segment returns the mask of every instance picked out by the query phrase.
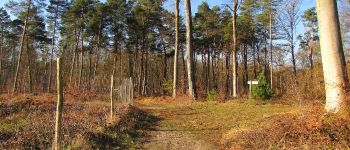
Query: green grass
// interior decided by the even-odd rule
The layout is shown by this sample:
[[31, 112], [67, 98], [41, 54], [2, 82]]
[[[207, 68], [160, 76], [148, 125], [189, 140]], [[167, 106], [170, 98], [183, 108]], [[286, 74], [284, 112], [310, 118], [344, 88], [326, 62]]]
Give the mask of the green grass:
[[158, 123], [161, 129], [189, 132], [198, 135], [198, 138], [208, 141], [213, 141], [218, 142], [222, 135], [229, 131], [236, 130], [245, 130], [257, 125], [269, 125], [270, 123], [267, 117], [283, 113], [293, 112], [298, 109], [295, 106], [275, 103], [271, 102], [263, 103], [259, 101], [241, 101], [233, 101], [225, 103], [209, 102], [196, 102], [189, 104], [178, 104], [175, 102], [148, 102], [150, 101], [140, 102], [140, 106], [151, 111], [154, 114], [159, 116], [164, 119]]
[[22, 119], [10, 119], [12, 120], [7, 119], [0, 122], [0, 132], [18, 132], [22, 130], [28, 126], [28, 122], [26, 120]]

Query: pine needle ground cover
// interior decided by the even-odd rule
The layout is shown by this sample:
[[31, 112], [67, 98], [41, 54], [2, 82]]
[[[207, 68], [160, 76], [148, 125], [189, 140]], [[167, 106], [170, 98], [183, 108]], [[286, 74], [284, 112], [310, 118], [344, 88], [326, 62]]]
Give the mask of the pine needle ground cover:
[[[135, 147], [139, 145], [133, 141], [133, 136], [137, 136], [133, 131], [139, 123], [137, 123], [139, 117], [145, 117], [146, 114], [135, 108], [125, 105], [117, 106], [118, 111], [115, 115], [116, 120], [112, 122], [109, 119], [109, 106], [108, 97], [100, 96], [87, 101], [79, 100], [67, 96], [64, 103], [62, 135], [63, 137], [61, 143], [62, 147], [66, 149], [115, 149]], [[0, 100], [0, 149], [51, 149], [54, 133], [54, 126], [56, 106], [56, 96], [48, 94], [34, 96], [32, 95], [21, 95], [15, 96], [1, 95]]]

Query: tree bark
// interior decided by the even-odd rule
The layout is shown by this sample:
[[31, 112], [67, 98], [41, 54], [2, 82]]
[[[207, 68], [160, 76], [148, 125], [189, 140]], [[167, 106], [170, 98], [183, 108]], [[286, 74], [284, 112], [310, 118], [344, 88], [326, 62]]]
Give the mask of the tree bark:
[[269, 26], [270, 44], [269, 42], [270, 46], [269, 46], [270, 48], [270, 85], [272, 90], [273, 88], [273, 56], [272, 49], [273, 51], [272, 34], [272, 12], [270, 12], [269, 16], [270, 28]]
[[185, 54], [183, 53], [185, 53], [181, 47], [182, 52], [181, 50], [182, 58], [182, 63], [183, 77], [183, 85], [182, 86], [183, 90], [183, 94], [186, 94], [187, 90], [185, 89], [187, 89], [186, 84], [187, 86], [186, 81], [187, 83], [186, 76], [187, 73], [186, 72], [185, 57]]
[[11, 92], [15, 93], [17, 88], [17, 82], [19, 74], [21, 63], [21, 59], [23, 51], [24, 43], [25, 38], [27, 30], [27, 25], [29, 16], [29, 12], [31, 7], [31, 0], [28, 0], [28, 6], [25, 19], [24, 23], [24, 27], [21, 38], [19, 53], [17, 66], [16, 69], [14, 81], [13, 86], [13, 91]]
[[193, 62], [192, 43], [192, 24], [191, 9], [191, 5], [190, 0], [184, 0], [185, 4], [186, 20], [186, 43], [187, 47], [186, 56], [187, 70], [188, 82], [188, 86], [189, 96], [194, 100], [196, 95], [195, 94], [194, 85], [193, 80], [194, 82], [193, 67]]
[[81, 83], [83, 74], [84, 62], [84, 47], [83, 49], [84, 44], [83, 31], [83, 27], [81, 30], [81, 40], [80, 55], [80, 63], [79, 76], [78, 85], [79, 89], [81, 87]]
[[337, 2], [333, 0], [317, 0], [317, 14], [320, 31], [320, 38], [322, 59], [324, 74], [325, 85], [326, 95], [326, 104], [325, 108], [327, 112], [332, 113], [340, 113], [338, 114], [349, 116], [348, 107], [348, 103], [346, 94], [349, 86], [348, 76], [347, 75], [346, 66], [342, 43], [341, 36], [338, 14], [337, 9]]
[[179, 0], [175, 0], [175, 53], [174, 57], [173, 78], [173, 99], [177, 98], [176, 97], [177, 83], [177, 62], [178, 58], [179, 42]]
[[49, 79], [48, 92], [51, 93], [52, 93], [52, 82], [53, 78], [52, 80], [53, 62], [54, 49], [55, 45], [55, 38], [56, 30], [57, 18], [58, 4], [56, 4], [55, 13], [55, 15], [53, 27], [53, 32], [51, 44], [52, 48], [51, 46], [51, 53], [50, 66]]
[[233, 15], [233, 54], [232, 63], [233, 63], [232, 67], [233, 73], [232, 77], [233, 83], [232, 94], [235, 99], [238, 95], [237, 93], [238, 87], [238, 75], [237, 70], [238, 72], [237, 59], [237, 26], [237, 14], [238, 2], [237, 0], [233, 0], [233, 8], [234, 6]]

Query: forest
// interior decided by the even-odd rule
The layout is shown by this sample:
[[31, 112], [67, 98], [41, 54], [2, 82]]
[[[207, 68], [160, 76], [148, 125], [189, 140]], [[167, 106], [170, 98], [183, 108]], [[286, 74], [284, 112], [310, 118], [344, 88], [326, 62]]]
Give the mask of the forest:
[[350, 0], [228, 0], [217, 1], [185, 0], [3, 0], [0, 4], [0, 149], [183, 149], [350, 149], [350, 109], [348, 72], [350, 72]]

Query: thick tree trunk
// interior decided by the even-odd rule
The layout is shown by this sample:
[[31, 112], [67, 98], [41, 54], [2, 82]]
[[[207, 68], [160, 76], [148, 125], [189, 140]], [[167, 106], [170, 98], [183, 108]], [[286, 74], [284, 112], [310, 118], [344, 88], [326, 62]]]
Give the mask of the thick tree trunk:
[[27, 30], [27, 24], [29, 16], [29, 12], [31, 7], [31, 0], [28, 0], [28, 6], [25, 19], [24, 24], [24, 29], [22, 33], [21, 39], [19, 52], [18, 61], [15, 74], [13, 86], [13, 91], [11, 92], [15, 93], [17, 89], [17, 82], [19, 74], [21, 63], [21, 59], [23, 51], [24, 43], [25, 38]]
[[188, 84], [189, 92], [189, 96], [193, 99], [195, 99], [194, 84], [193, 80], [194, 82], [193, 67], [193, 62], [192, 43], [192, 24], [191, 9], [191, 5], [190, 0], [184, 0], [185, 4], [186, 20], [186, 41], [187, 49], [186, 53], [187, 59], [186, 57], [187, 68]]
[[346, 94], [349, 86], [348, 76], [347, 75], [345, 59], [342, 45], [340, 28], [337, 9], [337, 5], [336, 1], [332, 0], [317, 0], [317, 8], [318, 20], [320, 31], [320, 38], [322, 59], [324, 75], [326, 95], [326, 104], [325, 108], [327, 112], [334, 113], [340, 113], [338, 114], [349, 116], [348, 107], [348, 103]]
[[237, 18], [237, 12], [238, 4], [237, 0], [233, 0], [233, 5], [234, 9], [233, 14], [233, 50], [232, 67], [233, 72], [232, 78], [233, 82], [232, 86], [232, 94], [235, 99], [238, 95], [237, 93], [238, 87], [238, 75], [237, 70], [238, 72], [237, 59], [237, 26], [236, 28], [237, 24], [236, 22]]
[[173, 99], [177, 98], [176, 97], [177, 87], [177, 64], [178, 58], [179, 42], [179, 0], [175, 0], [175, 52], [174, 59], [173, 76]]

